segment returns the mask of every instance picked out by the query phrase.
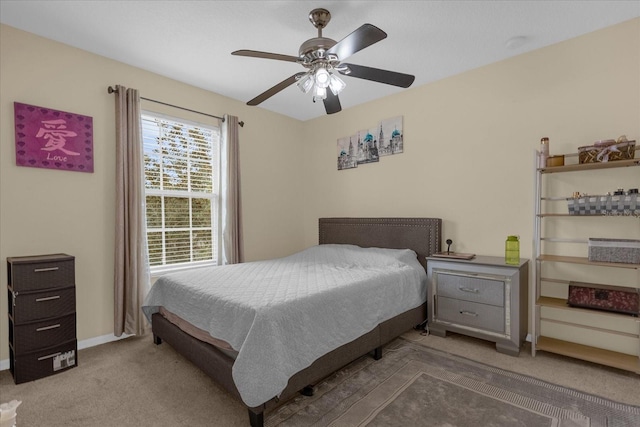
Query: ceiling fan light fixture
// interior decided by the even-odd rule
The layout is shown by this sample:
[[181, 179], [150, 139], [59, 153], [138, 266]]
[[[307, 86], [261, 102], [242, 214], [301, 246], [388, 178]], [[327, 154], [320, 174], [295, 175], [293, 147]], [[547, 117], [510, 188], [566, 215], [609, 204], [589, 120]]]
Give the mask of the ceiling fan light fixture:
[[304, 94], [308, 93], [314, 85], [314, 81], [313, 77], [311, 73], [307, 73], [301, 77], [298, 81], [297, 85]]
[[330, 78], [329, 87], [333, 94], [337, 96], [346, 86], [346, 83], [341, 79], [334, 73], [331, 73]]
[[317, 86], [322, 88], [326, 88], [329, 86], [330, 82], [331, 75], [325, 67], [319, 67], [315, 72], [314, 79]]
[[325, 87], [321, 87], [317, 85], [316, 85], [314, 89], [314, 91], [313, 102], [314, 102], [326, 99], [327, 94], [326, 89]]

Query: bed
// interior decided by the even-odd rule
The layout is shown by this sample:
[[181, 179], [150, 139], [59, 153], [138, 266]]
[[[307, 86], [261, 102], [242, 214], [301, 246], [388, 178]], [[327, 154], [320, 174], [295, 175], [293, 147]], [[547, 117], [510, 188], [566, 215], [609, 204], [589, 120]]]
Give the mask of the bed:
[[[321, 286], [322, 292], [312, 292], [310, 296], [301, 291], [301, 299], [293, 299], [284, 304], [267, 302], [250, 311], [247, 330], [243, 329], [245, 313], [242, 293], [229, 298], [238, 300], [236, 305], [218, 302], [215, 295], [209, 297], [199, 293], [205, 272], [173, 275], [156, 282], [142, 309], [151, 321], [155, 345], [166, 342], [247, 405], [251, 427], [263, 426], [265, 412], [300, 392], [311, 393], [312, 385], [354, 360], [368, 353], [378, 360], [382, 355], [382, 346], [426, 319], [426, 257], [440, 250], [441, 232], [441, 218], [320, 218], [319, 223], [319, 245], [277, 261], [272, 269], [274, 274], [258, 269], [260, 280], [257, 285], [267, 284], [282, 271], [287, 271], [287, 280], [301, 283], [300, 289], [313, 288], [319, 282], [340, 280], [345, 274], [356, 277], [356, 283], [347, 287]], [[203, 301], [217, 312], [228, 310], [226, 315], [213, 321], [201, 321], [185, 312], [178, 313], [187, 318], [187, 324], [224, 338], [221, 342], [206, 340], [169, 316], [158, 306], [167, 306], [171, 314], [183, 307], [198, 311], [207, 311], [200, 307]], [[309, 265], [306, 260], [327, 259], [353, 252], [357, 264], [360, 258], [375, 267], [366, 270], [368, 289], [358, 278], [366, 272], [341, 265], [327, 272], [324, 262]], [[353, 318], [343, 317], [339, 329], [326, 328], [331, 332], [324, 335], [317, 325], [356, 312], [351, 306], [337, 307], [346, 301], [362, 299], [373, 308], [365, 307]], [[215, 271], [233, 283], [237, 272], [266, 267], [264, 263], [258, 262]], [[292, 261], [304, 265], [304, 271], [310, 271], [309, 278], [281, 266]], [[315, 304], [327, 311], [335, 305], [338, 312], [328, 320], [311, 308]], [[412, 284], [417, 270], [424, 279], [423, 291], [419, 291]], [[238, 330], [230, 332], [223, 322], [232, 318]], [[306, 340], [306, 336], [314, 336], [312, 347]], [[231, 293], [235, 286], [228, 286]]]

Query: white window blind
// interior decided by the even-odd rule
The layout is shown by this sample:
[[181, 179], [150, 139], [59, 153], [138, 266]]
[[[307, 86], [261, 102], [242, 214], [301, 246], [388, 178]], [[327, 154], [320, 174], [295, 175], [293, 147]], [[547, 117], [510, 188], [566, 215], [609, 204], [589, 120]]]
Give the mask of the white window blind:
[[216, 263], [217, 259], [218, 235], [217, 225], [218, 221], [219, 157], [220, 132], [219, 128], [145, 112], [142, 115], [142, 132], [144, 152], [146, 210], [149, 259], [152, 272], [166, 269]]

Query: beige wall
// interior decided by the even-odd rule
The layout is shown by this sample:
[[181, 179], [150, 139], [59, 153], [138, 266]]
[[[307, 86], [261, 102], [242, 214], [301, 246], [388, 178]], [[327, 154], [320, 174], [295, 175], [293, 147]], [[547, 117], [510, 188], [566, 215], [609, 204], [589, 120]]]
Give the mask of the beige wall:
[[[640, 138], [640, 19], [619, 25], [429, 84], [413, 88], [392, 96], [306, 123], [307, 146], [305, 171], [309, 171], [305, 196], [305, 242], [310, 245], [316, 238], [317, 227], [314, 219], [320, 216], [432, 216], [444, 218], [444, 236], [454, 239], [456, 251], [502, 256], [505, 237], [509, 234], [520, 234], [522, 256], [530, 256], [533, 228], [534, 154], [541, 137], [549, 136], [552, 154], [576, 152], [578, 147], [599, 139], [616, 138], [622, 134], [635, 138]], [[367, 128], [375, 127], [378, 120], [404, 115], [404, 154], [384, 157], [380, 162], [342, 171], [336, 171], [336, 140]], [[585, 185], [575, 188], [582, 191], [593, 190]]]
[[[498, 256], [503, 256], [505, 237], [510, 234], [521, 235], [521, 257], [531, 258], [533, 252], [534, 158], [541, 137], [549, 136], [551, 154], [576, 153], [578, 147], [600, 139], [616, 138], [624, 133], [631, 139], [640, 139], [640, 18], [423, 86], [307, 123], [305, 129], [308, 136], [305, 169], [308, 173], [304, 205], [305, 242], [308, 246], [317, 239], [316, 218], [324, 216], [414, 216], [439, 217], [444, 220], [443, 239], [452, 238], [455, 251]], [[354, 134], [358, 130], [375, 127], [378, 120], [404, 115], [404, 153], [382, 158], [380, 162], [340, 171], [336, 170], [336, 139]], [[602, 194], [620, 188], [640, 187], [639, 167], [592, 173], [552, 174], [561, 185], [552, 189], [556, 196], [568, 196], [574, 191]], [[640, 224], [636, 218], [608, 219], [606, 225], [595, 218], [565, 219], [553, 226], [567, 237], [599, 237], [640, 238]], [[637, 271], [617, 272], [610, 270], [604, 274], [619, 274], [619, 284], [640, 286]], [[546, 251], [569, 251], [586, 257], [586, 244], [566, 248], [547, 247]], [[638, 338], [621, 343], [620, 351], [638, 353]], [[594, 282], [608, 283], [609, 277], [595, 278], [596, 272], [583, 268], [579, 273]], [[611, 336], [598, 336], [596, 340], [611, 340]], [[638, 333], [638, 323], [628, 325]], [[570, 334], [585, 334], [580, 329]]]
[[[396, 95], [314, 120], [300, 122], [125, 65], [7, 27], [0, 26], [0, 323], [0, 360], [8, 358], [6, 331], [6, 256], [64, 251], [77, 256], [78, 338], [84, 340], [112, 333], [112, 279], [114, 171], [114, 101], [105, 88], [116, 83], [138, 88], [144, 96], [215, 114], [232, 113], [248, 124], [241, 131], [245, 243], [249, 260], [278, 257], [317, 243], [317, 218], [324, 216], [427, 216], [444, 218], [444, 238], [453, 238], [456, 251], [502, 256], [505, 235], [520, 234], [522, 257], [531, 258], [534, 202], [533, 154], [542, 136], [550, 137], [552, 154], [571, 152], [595, 140], [625, 135], [640, 138], [640, 18], [616, 26], [433, 83], [409, 89]], [[15, 167], [12, 102], [16, 101], [79, 113], [94, 117], [95, 174], [86, 174]], [[356, 169], [336, 171], [336, 140], [364, 128], [375, 127], [379, 120], [404, 115], [405, 152]], [[569, 176], [561, 178], [565, 190], [605, 192], [618, 187], [640, 186], [638, 168], [627, 168], [620, 177], [606, 170], [596, 176]], [[612, 221], [613, 233], [640, 238], [638, 221]], [[166, 113], [180, 115], [176, 110], [161, 110]]]
[[[300, 143], [302, 128], [301, 122], [278, 115], [132, 67], [2, 25], [0, 31], [0, 261], [0, 360], [8, 359], [6, 271], [6, 257], [61, 252], [76, 255], [78, 339], [83, 340], [113, 333], [113, 242], [115, 186], [114, 96], [107, 93], [107, 86], [118, 84], [138, 88], [143, 96], [217, 115], [226, 113], [239, 116], [247, 125], [240, 130], [246, 257], [251, 260], [287, 255], [302, 247], [302, 206], [298, 200], [303, 188], [299, 178], [303, 173], [299, 160], [303, 147]], [[13, 101], [92, 116], [94, 125], [95, 172], [90, 174], [21, 167], [15, 166]], [[145, 102], [142, 107], [193, 120], [206, 120], [206, 117]]]

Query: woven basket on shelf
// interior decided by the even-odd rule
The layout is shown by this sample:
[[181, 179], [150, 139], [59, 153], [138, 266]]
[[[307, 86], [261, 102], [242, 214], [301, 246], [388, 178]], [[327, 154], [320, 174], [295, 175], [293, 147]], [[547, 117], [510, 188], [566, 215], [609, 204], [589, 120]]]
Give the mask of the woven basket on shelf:
[[620, 142], [610, 141], [587, 146], [578, 147], [579, 159], [579, 164], [592, 163], [622, 160], [633, 159], [635, 154], [635, 140]]

